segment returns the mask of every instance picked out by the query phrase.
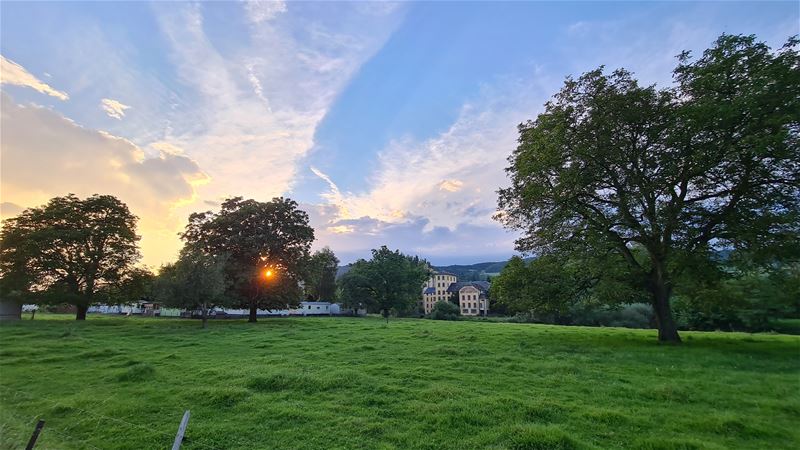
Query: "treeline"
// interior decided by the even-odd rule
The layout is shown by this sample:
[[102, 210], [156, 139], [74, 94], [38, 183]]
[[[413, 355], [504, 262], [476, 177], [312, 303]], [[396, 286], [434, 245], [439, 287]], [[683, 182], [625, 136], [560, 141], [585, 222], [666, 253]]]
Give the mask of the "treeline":
[[[655, 328], [657, 324], [646, 286], [637, 285], [635, 277], [630, 277], [624, 265], [612, 265], [614, 260], [571, 259], [562, 255], [546, 255], [527, 262], [518, 257], [512, 258], [499, 276], [494, 278], [491, 289], [492, 310], [513, 316], [512, 321], [591, 326], [617, 326], [635, 328]], [[767, 331], [781, 329], [781, 319], [800, 319], [800, 265], [792, 263], [765, 266], [728, 259], [717, 266], [709, 266], [685, 272], [678, 282], [673, 301], [678, 328], [686, 330]]]
[[87, 309], [93, 304], [128, 304], [146, 299], [166, 306], [200, 312], [205, 328], [209, 310], [215, 307], [243, 308], [249, 310], [249, 322], [256, 322], [258, 310], [279, 310], [298, 306], [301, 300], [341, 301], [345, 307], [382, 313], [387, 319], [390, 314], [415, 314], [421, 287], [430, 274], [428, 262], [383, 247], [374, 250], [370, 260], [361, 259], [350, 266], [350, 271], [337, 282], [336, 277], [339, 260], [328, 247], [311, 253], [314, 234], [307, 213], [299, 209], [296, 201], [280, 197], [264, 202], [237, 197], [224, 200], [219, 210], [191, 214], [180, 237], [184, 244], [176, 262], [162, 265], [156, 273], [136, 265], [140, 257], [136, 227], [138, 219], [122, 201], [110, 195], [95, 195], [82, 200], [72, 194], [51, 199], [45, 206], [27, 209], [18, 216], [5, 221], [0, 236], [0, 296], [18, 303], [69, 304], [76, 306], [76, 320], [85, 320]]
[[76, 307], [76, 319], [84, 320], [89, 306], [97, 303], [114, 304], [131, 303], [147, 297], [166, 306], [201, 311], [203, 319], [210, 308], [220, 306], [250, 309], [249, 320], [255, 322], [257, 309], [280, 309], [295, 306], [303, 299], [331, 299], [336, 295], [335, 274], [339, 261], [330, 249], [325, 248], [312, 254], [310, 250], [315, 231], [308, 225], [308, 216], [292, 199], [276, 198], [268, 202], [231, 198], [222, 203], [220, 211], [192, 214], [184, 232], [180, 236], [184, 243], [176, 262], [162, 266], [157, 274], [135, 265], [140, 258], [136, 228], [138, 219], [122, 201], [110, 195], [95, 195], [83, 200], [71, 194], [51, 199], [45, 206], [25, 210], [19, 216], [6, 220], [0, 233], [0, 296], [20, 303], [71, 304]]

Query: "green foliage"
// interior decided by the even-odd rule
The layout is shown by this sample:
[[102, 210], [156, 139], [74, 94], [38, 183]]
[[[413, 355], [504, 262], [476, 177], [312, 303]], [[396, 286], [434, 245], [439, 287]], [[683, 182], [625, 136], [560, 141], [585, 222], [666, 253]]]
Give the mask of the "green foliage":
[[458, 320], [460, 317], [460, 310], [459, 306], [449, 301], [437, 301], [431, 312], [427, 317], [434, 320]]
[[108, 195], [94, 195], [83, 200], [71, 194], [63, 197], [55, 197], [42, 207], [26, 209], [18, 216], [4, 221], [0, 239], [0, 288], [27, 301], [70, 303], [77, 306], [77, 319], [84, 319], [86, 310], [90, 304], [98, 300], [94, 296], [103, 288], [137, 276], [131, 273], [134, 264], [140, 256], [137, 244], [139, 239], [135, 232], [137, 218], [118, 198]]
[[[189, 249], [225, 259], [226, 296], [241, 305], [250, 308], [250, 321], [256, 321], [256, 308], [271, 309], [281, 309], [298, 304], [302, 294], [299, 283], [306, 268], [311, 244], [314, 239], [314, 230], [309, 226], [307, 213], [298, 209], [298, 204], [291, 199], [275, 198], [268, 203], [237, 197], [224, 200], [218, 213], [208, 212], [191, 214], [185, 231], [181, 236]], [[267, 278], [263, 275], [267, 269], [272, 271], [272, 277]]]
[[787, 317], [796, 317], [800, 311], [800, 266], [796, 265], [777, 266], [771, 270], [757, 270], [740, 273], [730, 273], [720, 279], [701, 280], [687, 287], [676, 299], [676, 313], [682, 323], [687, 329], [706, 330], [718, 330], [764, 331], [773, 329], [775, 320]]
[[185, 248], [176, 263], [162, 266], [158, 277], [155, 282], [154, 291], [156, 297], [163, 305], [182, 309], [195, 310], [200, 310], [203, 321], [203, 327], [206, 327], [207, 312], [210, 307], [223, 305], [226, 299], [224, 295], [225, 289], [225, 258], [206, 255], [190, 248]]
[[385, 245], [380, 248], [372, 250], [372, 258], [368, 260], [361, 259], [355, 262], [347, 273], [340, 278], [341, 297], [345, 306], [356, 308], [362, 305], [373, 311], [381, 312], [387, 320], [391, 310], [401, 313], [408, 312], [415, 309], [420, 296], [420, 288], [430, 276], [430, 271], [426, 262], [418, 258], [405, 255], [398, 250], [394, 251], [389, 250]]
[[615, 310], [618, 305], [640, 302], [646, 298], [643, 291], [635, 287], [617, 260], [594, 255], [570, 256], [558, 254], [547, 254], [526, 262], [521, 257], [513, 257], [498, 276], [493, 279], [491, 287], [491, 297], [496, 304], [510, 313], [529, 314], [544, 322], [568, 324], [582, 311], [597, 310], [599, 314], [604, 310]]
[[336, 275], [338, 268], [339, 260], [331, 249], [327, 246], [311, 255], [306, 271], [306, 275], [304, 277], [306, 296], [315, 301], [333, 301], [336, 296]]
[[[685, 448], [755, 450], [796, 448], [800, 438], [800, 396], [797, 391], [799, 336], [684, 331], [685, 344], [679, 348], [654, 344], [655, 331], [485, 322], [400, 319], [387, 328], [376, 318], [286, 318], [255, 326], [239, 320], [210, 321], [206, 333], [189, 320], [91, 315], [85, 323], [74, 323], [65, 316], [42, 313], [35, 319], [0, 325], [0, 448], [22, 449], [38, 416], [48, 420], [36, 448], [61, 449], [105, 448], [134, 449], [170, 448], [184, 409], [192, 412], [185, 448], [402, 449], [504, 449], [515, 448], [674, 449]], [[72, 336], [60, 339], [68, 329]]]
[[97, 301], [108, 304], [124, 304], [134, 302], [144, 298], [150, 298], [153, 294], [153, 287], [156, 277], [154, 273], [147, 268], [139, 267], [133, 267], [125, 273], [119, 281], [115, 283], [102, 286], [97, 293]]
[[576, 275], [570, 271], [564, 262], [553, 256], [545, 255], [527, 263], [521, 258], [516, 256], [512, 258], [499, 275], [495, 277], [490, 288], [491, 298], [500, 305], [505, 306], [510, 313], [529, 312], [539, 315], [559, 314], [567, 311], [569, 307], [580, 299], [581, 292], [580, 283]]
[[797, 257], [800, 207], [800, 97], [788, 93], [800, 92], [800, 60], [795, 37], [776, 53], [752, 36], [723, 35], [700, 58], [692, 59], [688, 53], [682, 54], [674, 71], [677, 87], [666, 89], [639, 85], [629, 72], [621, 69], [606, 75], [602, 68], [569, 79], [536, 119], [519, 125], [519, 145], [509, 158], [511, 186], [499, 191], [499, 218], [507, 226], [524, 232], [516, 246], [523, 251], [610, 255], [626, 265], [635, 287], [648, 290], [658, 320], [660, 340], [678, 342], [679, 338], [669, 299], [685, 268], [700, 258], [708, 258], [716, 248], [734, 249], [769, 259]]

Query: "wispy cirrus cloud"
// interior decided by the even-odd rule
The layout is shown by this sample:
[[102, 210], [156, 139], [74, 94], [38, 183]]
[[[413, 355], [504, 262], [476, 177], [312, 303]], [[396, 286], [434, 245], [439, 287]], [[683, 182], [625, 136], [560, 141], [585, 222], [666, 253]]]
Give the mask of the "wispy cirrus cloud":
[[120, 102], [119, 101], [107, 98], [102, 98], [100, 105], [101, 109], [110, 117], [120, 120], [125, 116], [125, 110], [130, 109], [131, 107]]
[[543, 77], [538, 81], [523, 83], [519, 80], [504, 80], [496, 87], [486, 87], [482, 95], [463, 105], [457, 120], [444, 132], [424, 140], [403, 139], [394, 141], [380, 152], [375, 171], [369, 176], [370, 189], [359, 193], [343, 192], [329, 176], [315, 167], [311, 170], [330, 186], [321, 196], [324, 202], [311, 217], [317, 221], [319, 245], [334, 245], [344, 258], [364, 257], [370, 249], [384, 244], [415, 253], [441, 263], [474, 257], [503, 259], [511, 255], [516, 234], [508, 232], [491, 218], [496, 210], [496, 190], [506, 183], [505, 169], [508, 155], [516, 145], [518, 123], [530, 117], [543, 102], [548, 92], [547, 79]]
[[245, 8], [249, 20], [255, 24], [259, 24], [265, 21], [273, 19], [280, 14], [286, 12], [288, 8], [285, 1], [249, 0], [245, 4]]
[[69, 100], [68, 94], [62, 91], [55, 89], [37, 78], [20, 65], [0, 55], [0, 84], [7, 84], [31, 88], [41, 93], [63, 100]]
[[204, 29], [204, 5], [156, 5], [155, 10], [159, 24], [171, 47], [171, 56], [182, 83], [196, 93], [201, 114], [194, 116], [192, 123], [174, 123], [169, 133], [162, 140], [187, 149], [211, 174], [215, 181], [202, 188], [203, 197], [217, 199], [230, 195], [245, 195], [265, 199], [286, 193], [296, 181], [298, 161], [313, 147], [314, 131], [337, 95], [360, 65], [378, 50], [391, 33], [398, 20], [390, 15], [378, 19], [358, 12], [347, 5], [322, 5], [350, 26], [344, 30], [339, 20], [306, 20], [302, 17], [292, 17], [293, 11], [276, 4], [247, 4], [242, 9], [251, 22], [250, 37], [252, 44], [233, 54], [222, 53]]

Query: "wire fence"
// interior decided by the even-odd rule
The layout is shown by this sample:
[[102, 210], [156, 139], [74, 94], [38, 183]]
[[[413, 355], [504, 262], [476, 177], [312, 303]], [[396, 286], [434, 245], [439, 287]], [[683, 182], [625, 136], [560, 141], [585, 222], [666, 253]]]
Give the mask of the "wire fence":
[[[104, 437], [118, 441], [121, 437], [112, 435], [109, 431], [116, 433], [120, 427], [126, 430], [138, 430], [134, 442], [140, 446], [146, 442], [146, 448], [170, 448], [175, 437], [175, 431], [159, 430], [168, 423], [144, 425], [134, 422], [126, 418], [113, 417], [69, 404], [38, 396], [6, 386], [0, 386], [0, 394], [3, 398], [4, 410], [9, 406], [9, 402], [19, 405], [22, 400], [29, 403], [38, 402], [50, 405], [49, 410], [36, 415], [19, 414], [19, 407], [11, 418], [4, 417], [0, 426], [0, 448], [24, 449], [39, 418], [47, 421], [35, 448], [36, 450], [50, 448], [63, 449], [65, 444], [80, 448], [101, 449], [87, 441], [91, 439], [96, 442]], [[184, 447], [191, 448], [216, 450], [233, 447], [247, 448], [246, 443], [229, 435], [225, 435], [225, 443], [221, 444], [198, 438], [197, 433], [192, 433], [190, 423]], [[117, 396], [109, 396], [94, 404], [92, 409], [99, 409], [108, 405]], [[62, 441], [49, 446], [53, 434], [60, 437]], [[177, 430], [179, 421], [170, 419], [168, 425]], [[109, 424], [115, 424], [112, 430]], [[14, 427], [9, 422], [15, 422]]]

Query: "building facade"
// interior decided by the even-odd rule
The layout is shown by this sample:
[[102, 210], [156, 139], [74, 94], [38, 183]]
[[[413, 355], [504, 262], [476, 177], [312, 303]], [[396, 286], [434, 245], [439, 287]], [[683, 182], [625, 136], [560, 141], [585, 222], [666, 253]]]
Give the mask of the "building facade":
[[422, 298], [422, 308], [425, 314], [429, 314], [432, 310], [437, 301], [449, 301], [451, 294], [447, 292], [450, 285], [457, 282], [457, 278], [455, 274], [444, 272], [435, 272], [423, 287]]
[[439, 301], [446, 301], [457, 300], [462, 315], [472, 316], [487, 315], [489, 311], [489, 304], [488, 297], [489, 283], [485, 281], [463, 282], [458, 282], [456, 275], [445, 272], [435, 272], [423, 287], [421, 306], [424, 314], [430, 314], [435, 304]]

